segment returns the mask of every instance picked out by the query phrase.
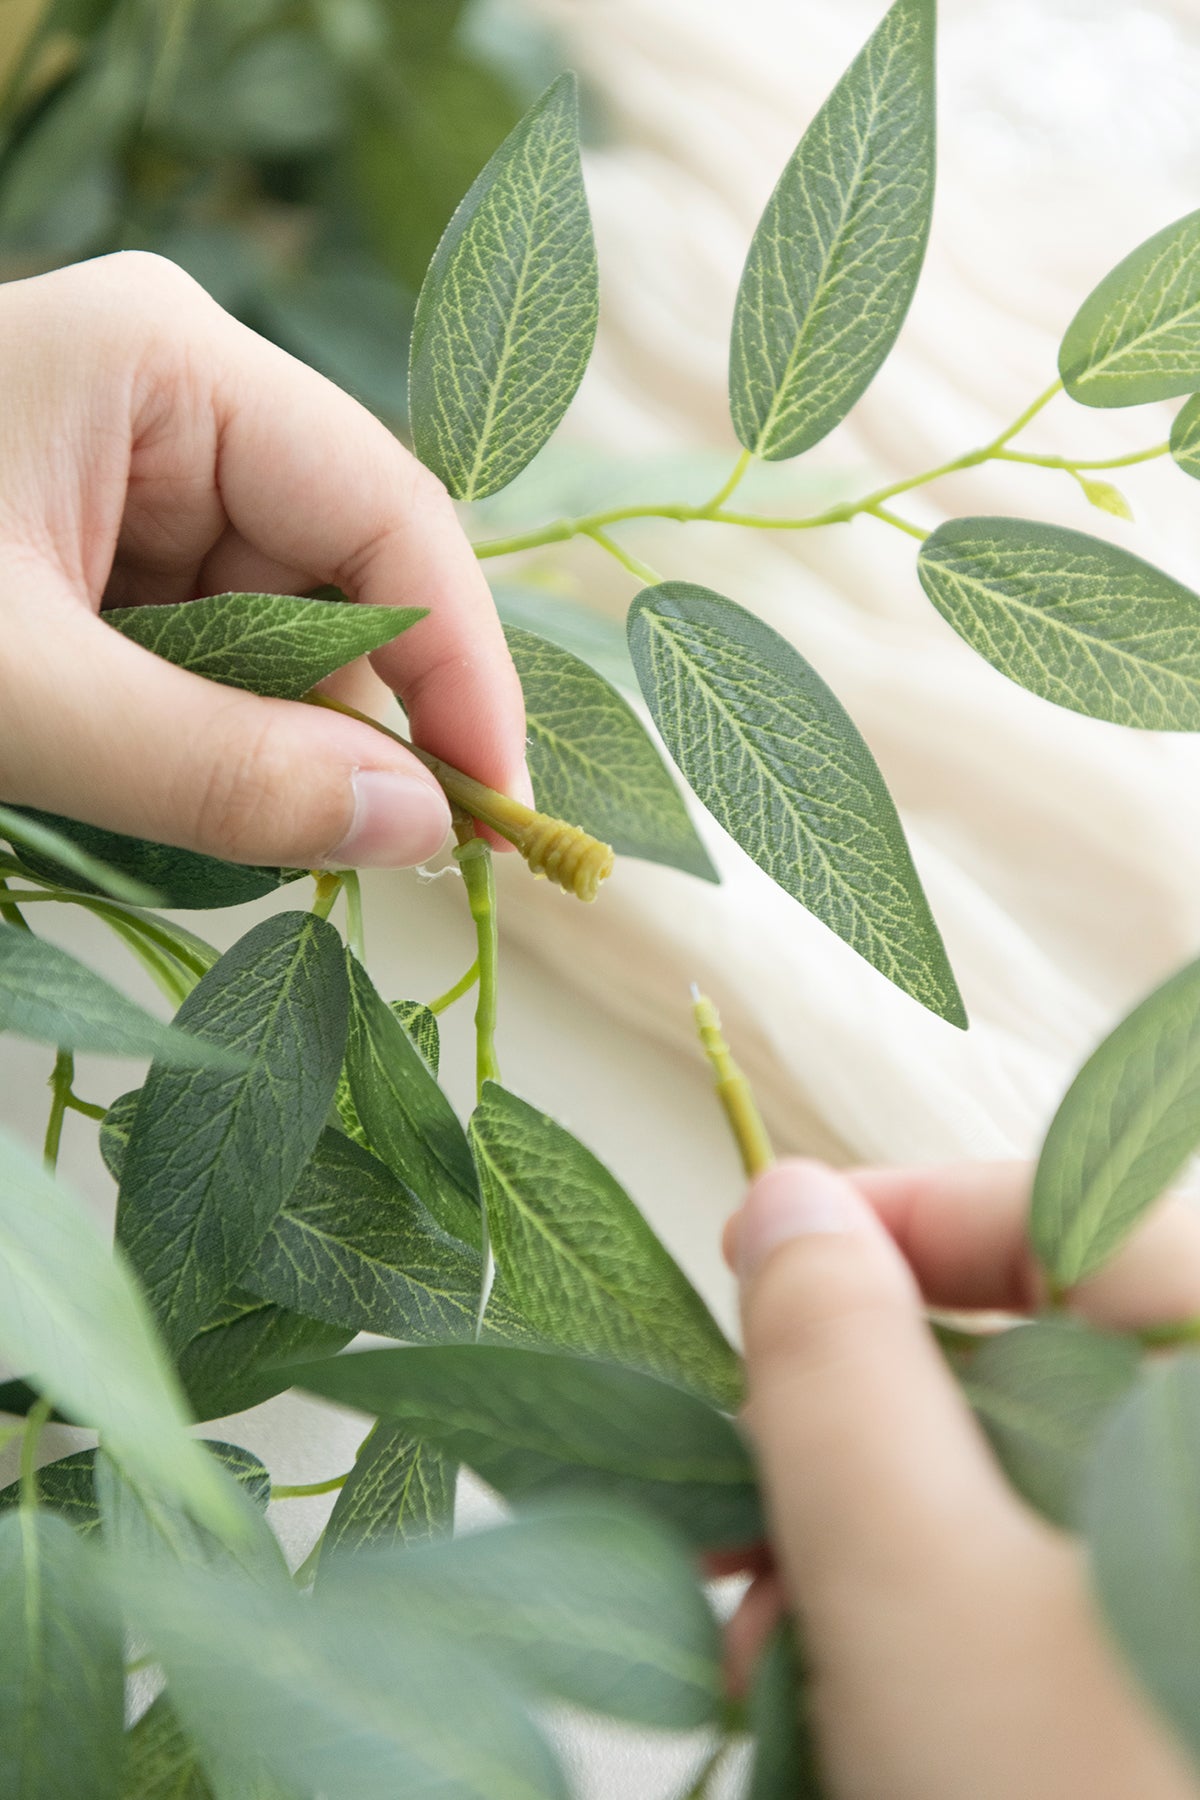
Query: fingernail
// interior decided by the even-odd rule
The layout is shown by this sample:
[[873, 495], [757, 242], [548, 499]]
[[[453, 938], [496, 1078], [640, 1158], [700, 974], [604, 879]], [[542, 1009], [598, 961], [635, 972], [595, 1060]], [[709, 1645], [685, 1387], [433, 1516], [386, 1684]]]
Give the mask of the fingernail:
[[328, 860], [332, 866], [367, 867], [401, 867], [415, 865], [438, 852], [450, 828], [449, 806], [438, 784], [422, 773], [359, 770], [353, 777], [355, 809], [350, 831]]
[[840, 1234], [869, 1228], [870, 1211], [844, 1178], [819, 1162], [789, 1161], [778, 1164], [755, 1182], [741, 1212], [737, 1233], [738, 1276], [745, 1283], [779, 1245], [799, 1237], [814, 1234]]

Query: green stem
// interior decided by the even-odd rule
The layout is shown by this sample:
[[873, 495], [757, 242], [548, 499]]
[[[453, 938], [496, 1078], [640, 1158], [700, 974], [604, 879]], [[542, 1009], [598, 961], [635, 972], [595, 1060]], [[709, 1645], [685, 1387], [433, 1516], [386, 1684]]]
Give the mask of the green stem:
[[19, 1470], [19, 1483], [20, 1503], [23, 1510], [35, 1509], [38, 1504], [36, 1477], [36, 1454], [41, 1431], [53, 1411], [52, 1401], [43, 1397], [28, 1412], [22, 1440]]
[[683, 1800], [705, 1800], [710, 1792], [712, 1782], [726, 1756], [730, 1746], [728, 1738], [722, 1737], [713, 1750], [707, 1757], [689, 1786]]
[[29, 927], [16, 905], [3, 897], [9, 893], [8, 882], [0, 877], [0, 919], [15, 928], [28, 931]]
[[1159, 458], [1169, 453], [1170, 442], [1164, 442], [1144, 450], [1110, 458], [1075, 460], [1054, 455], [1023, 452], [1002, 449], [995, 452], [995, 459], [1047, 468], [1069, 473], [1112, 470], [1132, 466]]
[[270, 1491], [271, 1501], [286, 1499], [315, 1497], [340, 1490], [348, 1479], [350, 1470], [340, 1475], [310, 1484], [273, 1484]]
[[1185, 1320], [1146, 1327], [1136, 1334], [1139, 1340], [1146, 1348], [1155, 1349], [1187, 1346], [1200, 1342], [1200, 1315]]
[[472, 919], [476, 930], [479, 989], [475, 1017], [476, 1047], [476, 1099], [481, 1099], [485, 1082], [501, 1080], [495, 1046], [498, 986], [498, 936], [495, 879], [491, 851], [483, 840], [473, 834], [457, 845], [454, 854], [463, 875]]
[[322, 919], [328, 919], [335, 903], [344, 885], [342, 873], [324, 872], [314, 876], [315, 882], [315, 893], [311, 908], [312, 913]]
[[132, 929], [175, 959], [194, 980], [198, 980], [218, 961], [219, 951], [192, 933], [167, 924], [155, 915], [149, 915], [125, 904], [67, 889], [55, 888], [44, 891], [22, 891], [19, 896], [21, 907], [40, 903], [76, 905], [100, 918], [113, 927], [116, 920]]
[[72, 1092], [66, 1096], [65, 1104], [67, 1108], [100, 1123], [107, 1117], [108, 1109], [104, 1106], [87, 1102]]
[[927, 531], [904, 519], [881, 505], [877, 504], [865, 509], [866, 513], [920, 541], [924, 541], [929, 535]]
[[52, 1102], [44, 1142], [44, 1163], [48, 1171], [52, 1172], [56, 1170], [60, 1149], [63, 1123], [74, 1078], [74, 1057], [69, 1050], [59, 1047], [50, 1081], [52, 1092]]
[[444, 993], [428, 1004], [428, 1010], [437, 1016], [462, 997], [474, 986], [479, 977], [479, 961], [477, 957], [464, 975]]
[[616, 560], [630, 573], [643, 583], [649, 585], [656, 585], [663, 579], [649, 565], [641, 561], [625, 550], [614, 540], [599, 528], [592, 528], [586, 535]]
[[346, 899], [346, 925], [347, 941], [351, 952], [362, 965], [366, 963], [365, 934], [361, 885], [357, 870], [348, 870], [342, 875]]
[[727, 480], [705, 505], [701, 510], [705, 513], [712, 514], [720, 510], [739, 485], [747, 472], [753, 459], [753, 453], [747, 449], [743, 449]]

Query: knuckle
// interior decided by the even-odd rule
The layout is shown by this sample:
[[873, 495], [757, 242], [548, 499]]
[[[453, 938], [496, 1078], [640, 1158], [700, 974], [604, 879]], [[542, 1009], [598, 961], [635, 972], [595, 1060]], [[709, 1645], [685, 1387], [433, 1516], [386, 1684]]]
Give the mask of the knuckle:
[[144, 250], [116, 251], [97, 261], [97, 268], [131, 290], [135, 296], [150, 299], [165, 295], [177, 302], [183, 295], [208, 301], [208, 296], [199, 283], [178, 264], [157, 253]]

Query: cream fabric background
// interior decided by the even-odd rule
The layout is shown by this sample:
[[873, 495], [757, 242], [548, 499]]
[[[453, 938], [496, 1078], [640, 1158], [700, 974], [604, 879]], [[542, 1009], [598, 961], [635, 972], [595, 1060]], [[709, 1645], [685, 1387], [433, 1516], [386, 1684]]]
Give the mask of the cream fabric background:
[[[1054, 709], [1008, 684], [961, 645], [921, 595], [911, 543], [868, 519], [827, 533], [772, 538], [711, 528], [637, 527], [626, 540], [665, 574], [701, 579], [760, 612], [808, 654], [862, 727], [899, 802], [974, 1023], [966, 1036], [920, 1012], [773, 887], [715, 828], [705, 828], [726, 880], [718, 890], [648, 865], [622, 864], [600, 904], [585, 912], [508, 865], [501, 873], [506, 956], [501, 1046], [507, 1080], [574, 1128], [616, 1169], [725, 1319], [733, 1313], [715, 1235], [738, 1190], [736, 1166], [691, 1039], [685, 988], [694, 977], [715, 993], [783, 1147], [884, 1160], [1029, 1153], [1075, 1064], [1127, 1004], [1200, 947], [1200, 858], [1195, 827], [1200, 750], [1192, 741], [1131, 734]], [[1200, 0], [942, 0], [940, 189], [926, 274], [897, 351], [847, 426], [774, 482], [772, 505], [808, 507], [817, 488], [849, 492], [920, 469], [990, 437], [1052, 379], [1058, 335], [1091, 284], [1146, 234], [1199, 203]], [[884, 9], [877, 0], [523, 0], [530, 13], [556, 27], [609, 130], [587, 165], [604, 281], [600, 349], [563, 434], [566, 444], [611, 452], [629, 486], [636, 459], [700, 445], [733, 459], [724, 393], [728, 316], [752, 225], [801, 129]], [[1015, 470], [975, 470], [904, 504], [924, 524], [956, 512], [1025, 512], [1110, 536], [1194, 583], [1200, 570], [1200, 490], [1167, 465], [1118, 476], [1139, 517], [1132, 527], [1089, 509], [1067, 477]], [[378, 875], [367, 884], [371, 957], [385, 992], [429, 997], [471, 959], [459, 883]], [[208, 1430], [258, 1450], [280, 1481], [313, 1480], [349, 1463], [359, 1422], [291, 1396]], [[566, 1737], [585, 1800], [665, 1800], [681, 1791], [694, 1751], [582, 1726]], [[1170, 408], [1100, 415], [1058, 399], [1029, 435], [1027, 446], [1097, 457], [1165, 437]], [[618, 615], [634, 585], [590, 546], [530, 559], [529, 572]], [[49, 1058], [35, 1047], [0, 1038], [2, 1114], [38, 1138]], [[112, 1196], [84, 1128], [69, 1125], [63, 1169], [103, 1209]], [[55, 920], [58, 937], [139, 992], [121, 952], [85, 922]], [[295, 1559], [309, 1547], [329, 1502], [281, 1502], [276, 1521]], [[465, 1109], [471, 1098], [467, 1020], [446, 1018], [447, 1083]], [[81, 1058], [80, 1090], [106, 1100], [131, 1083], [130, 1066]], [[192, 920], [222, 944], [247, 927], [247, 914]], [[80, 1435], [50, 1431], [45, 1454], [62, 1455]]]

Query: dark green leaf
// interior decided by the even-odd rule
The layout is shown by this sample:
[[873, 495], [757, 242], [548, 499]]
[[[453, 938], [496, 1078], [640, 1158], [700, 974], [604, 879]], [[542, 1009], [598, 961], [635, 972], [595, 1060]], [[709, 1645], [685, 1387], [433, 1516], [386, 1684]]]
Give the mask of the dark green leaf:
[[966, 1016], [941, 938], [919, 882], [897, 812], [869, 749], [836, 698], [803, 657], [779, 634], [727, 598], [689, 583], [667, 583], [642, 591], [628, 616], [630, 648], [643, 693], [659, 730], [689, 784], [732, 837], [776, 882], [898, 986], [952, 1023], [966, 1027]]
[[0, 922], [0, 1030], [68, 1049], [122, 1056], [156, 1058], [165, 1066], [231, 1069], [239, 1063], [235, 1054], [161, 1022], [67, 952], [37, 936]]
[[118, 1800], [124, 1717], [124, 1648], [122, 1622], [90, 1553], [63, 1521], [47, 1513], [23, 1510], [0, 1518], [0, 1612], [5, 1620], [0, 1640], [0, 1792], [1, 1800], [60, 1800], [86, 1792], [89, 1800]]
[[0, 805], [0, 835], [16, 847], [27, 865], [32, 868], [29, 853], [39, 854], [67, 873], [82, 879], [91, 889], [137, 906], [155, 906], [164, 902], [156, 891], [110, 867], [99, 858], [88, 854], [64, 834], [40, 822], [38, 817]]
[[1200, 1141], [1200, 963], [1187, 966], [1142, 1001], [1099, 1046], [1075, 1077], [1051, 1124], [1035, 1173], [1030, 1228], [1033, 1247], [1054, 1283], [1069, 1288], [1097, 1270], [1117, 1250], [1147, 1208], [1161, 1195]]
[[674, 866], [712, 882], [719, 879], [692, 825], [675, 782], [633, 710], [611, 685], [577, 656], [542, 637], [509, 625], [504, 632], [521, 682], [526, 704], [528, 761], [538, 808], [552, 816], [570, 820], [623, 854]]
[[197, 71], [203, 78], [176, 84], [165, 129], [194, 152], [271, 157], [298, 156], [318, 150], [334, 142], [344, 125], [342, 99], [335, 71], [308, 35], [289, 30], [257, 35], [232, 59], [224, 57]]
[[425, 1004], [415, 1001], [400, 1000], [391, 1003], [391, 1009], [423, 1057], [435, 1079], [438, 1075], [440, 1059], [440, 1033], [436, 1015]]
[[349, 961], [351, 993], [350, 1023], [346, 1057], [346, 1072], [355, 1109], [373, 1153], [421, 1200], [445, 1231], [477, 1247], [481, 1238], [478, 1187], [470, 1151], [462, 1126], [401, 1022], [381, 998], [363, 968], [351, 957]]
[[418, 1342], [471, 1338], [478, 1309], [482, 1272], [480, 1254], [444, 1232], [416, 1196], [360, 1145], [332, 1130], [324, 1132], [313, 1157], [242, 1278], [247, 1289], [281, 1306], [332, 1325]]
[[1059, 354], [1059, 370], [1070, 397], [1086, 405], [1109, 408], [1135, 405], [1190, 393], [1200, 386], [1200, 211], [1188, 215], [1151, 236], [1104, 278], [1083, 303], [1064, 336]]
[[0, 1354], [9, 1365], [27, 1369], [31, 1381], [66, 1414], [100, 1431], [111, 1453], [154, 1491], [177, 1498], [216, 1530], [238, 1530], [238, 1520], [225, 1487], [198, 1444], [188, 1436], [182, 1398], [136, 1283], [102, 1234], [93, 1214], [50, 1177], [24, 1147], [0, 1134]]
[[891, 349], [910, 304], [924, 257], [933, 200], [935, 163], [934, 0], [897, 0], [809, 128], [785, 170], [755, 233], [736, 302], [731, 349], [730, 390], [734, 428], [743, 446], [769, 461], [795, 456], [825, 437], [864, 392]]
[[667, 1518], [697, 1546], [743, 1547], [758, 1541], [763, 1526], [750, 1458], [732, 1422], [696, 1396], [644, 1374], [612, 1365], [533, 1349], [450, 1344], [433, 1348], [368, 1351], [294, 1369], [296, 1386], [379, 1415], [467, 1464], [505, 1497], [515, 1501], [552, 1492], [580, 1492], [629, 1501]]
[[1171, 455], [1178, 467], [1194, 478], [1200, 479], [1200, 395], [1194, 395], [1181, 409], [1174, 420], [1170, 435], [1170, 449]]
[[612, 685], [634, 693], [638, 691], [623, 625], [585, 605], [557, 593], [493, 582], [491, 591], [499, 615], [504, 624], [535, 633], [583, 661]]
[[[88, 1536], [98, 1528], [100, 1520], [95, 1488], [96, 1449], [85, 1449], [41, 1466], [34, 1475], [39, 1506], [64, 1518], [79, 1535]], [[253, 1453], [218, 1440], [201, 1440], [204, 1445], [235, 1479], [255, 1505], [264, 1511], [270, 1496], [271, 1478], [264, 1465]], [[0, 1510], [15, 1508], [20, 1502], [20, 1481], [0, 1490]]]
[[502, 1673], [544, 1695], [645, 1725], [687, 1728], [708, 1723], [717, 1713], [721, 1688], [719, 1631], [684, 1548], [657, 1524], [633, 1512], [559, 1504], [508, 1524], [444, 1543], [323, 1560], [322, 1603], [370, 1629], [397, 1614], [435, 1640], [443, 1634], [486, 1655]]
[[[67, 82], [0, 161], [0, 240], [9, 248], [26, 248], [68, 258], [90, 248], [97, 234], [109, 225], [114, 196], [108, 182], [95, 180], [134, 123], [145, 80], [143, 54], [126, 33], [126, 42], [106, 41], [100, 53], [85, 63], [78, 76]], [[83, 203], [62, 208], [64, 190]]]
[[[47, 827], [76, 845], [76, 849], [154, 891], [161, 906], [182, 909], [208, 909], [239, 905], [265, 895], [298, 878], [304, 871], [233, 864], [203, 854], [130, 837], [56, 815], [20, 808], [20, 819]], [[27, 839], [20, 858], [35, 873], [88, 892], [104, 892], [106, 886], [73, 861], [65, 865], [47, 850], [32, 848]]]
[[1137, 1378], [1143, 1357], [1134, 1339], [1100, 1334], [1074, 1322], [1040, 1321], [1008, 1330], [986, 1339], [972, 1355], [964, 1374], [964, 1388], [1007, 1476], [1022, 1497], [1054, 1522], [1072, 1530], [1078, 1523], [1078, 1505], [1084, 1468], [1094, 1442], [1111, 1411]]
[[287, 1788], [373, 1800], [437, 1794], [439, 1800], [567, 1800], [555, 1761], [516, 1700], [468, 1645], [433, 1642], [394, 1611], [362, 1621], [303, 1598], [286, 1584], [267, 1588], [218, 1573], [178, 1567], [125, 1565], [122, 1580], [130, 1614], [165, 1667], [173, 1707], [201, 1751], [214, 1785], [224, 1782], [230, 1796], [249, 1794], [264, 1773]]
[[205, 1780], [197, 1751], [185, 1733], [165, 1694], [159, 1696], [126, 1735], [123, 1782], [120, 1791], [122, 1800], [213, 1800], [212, 1791]]
[[324, 1581], [327, 1558], [335, 1551], [346, 1553], [368, 1547], [411, 1546], [453, 1531], [457, 1465], [431, 1446], [414, 1440], [406, 1431], [379, 1424], [369, 1434], [336, 1501], [323, 1538], [318, 1584]]
[[213, 1314], [177, 1355], [177, 1370], [189, 1404], [198, 1419], [222, 1418], [255, 1406], [292, 1386], [290, 1364], [319, 1355], [332, 1355], [347, 1344], [355, 1333], [298, 1315], [235, 1288], [217, 1307]]
[[239, 1567], [255, 1581], [287, 1582], [288, 1570], [278, 1541], [256, 1507], [246, 1508], [246, 1532], [235, 1548], [231, 1547], [174, 1504], [156, 1495], [123, 1472], [102, 1450], [97, 1454], [94, 1476], [95, 1494], [105, 1546], [120, 1559], [130, 1559], [150, 1565], [164, 1558], [205, 1569]]
[[748, 1723], [754, 1738], [754, 1754], [747, 1800], [820, 1800], [827, 1791], [820, 1777], [802, 1668], [791, 1621], [784, 1620], [776, 1627], [762, 1652], [748, 1700]]
[[440, 242], [420, 293], [413, 329], [410, 372], [410, 407], [416, 452], [458, 499], [476, 500], [505, 486], [539, 451], [557, 426], [583, 377], [594, 341], [598, 310], [596, 258], [579, 157], [577, 93], [573, 76], [563, 75], [535, 104], [477, 177]]
[[937, 529], [922, 545], [918, 565], [922, 586], [941, 614], [968, 644], [1004, 675], [1043, 698], [1094, 718], [1156, 731], [1200, 729], [1200, 596], [1128, 551], [1089, 535], [1046, 524], [1007, 518], [957, 519]]
[[488, 1083], [471, 1125], [471, 1137], [484, 1196], [500, 1291], [541, 1337], [556, 1345], [643, 1370], [694, 1389], [727, 1409], [738, 1406], [742, 1389], [739, 1360], [699, 1295], [628, 1196], [604, 1166], [565, 1129], [495, 1083]]
[[273, 594], [224, 593], [178, 604], [143, 606], [107, 611], [103, 616], [109, 624], [136, 643], [173, 664], [224, 685], [271, 697], [298, 700], [322, 679], [357, 658], [377, 650], [427, 616], [425, 609], [364, 606]]
[[244, 1055], [247, 1065], [235, 1075], [175, 1071], [153, 1064], [141, 1095], [122, 1169], [117, 1218], [118, 1239], [138, 1271], [170, 1345], [180, 1350], [202, 1325], [254, 1255], [302, 1172], [329, 1113], [341, 1065], [348, 1000], [342, 943], [331, 925], [309, 914], [284, 913], [253, 927], [204, 977], [180, 1008], [176, 1023]]
[[1200, 1750], [1200, 1359], [1192, 1353], [1149, 1375], [1116, 1413], [1097, 1450], [1089, 1473], [1085, 1511], [1086, 1536], [1093, 1579], [1107, 1622], [1141, 1681], [1195, 1755]]

